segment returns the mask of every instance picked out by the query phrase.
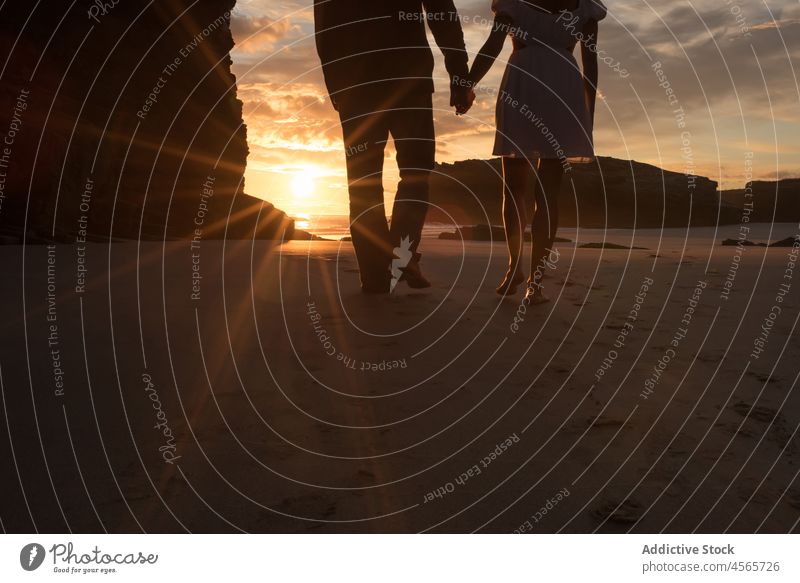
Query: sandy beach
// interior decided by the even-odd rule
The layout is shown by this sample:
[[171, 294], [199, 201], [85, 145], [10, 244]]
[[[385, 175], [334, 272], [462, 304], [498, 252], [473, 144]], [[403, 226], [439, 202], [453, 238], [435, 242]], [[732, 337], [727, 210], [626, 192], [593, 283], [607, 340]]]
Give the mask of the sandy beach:
[[[2, 402], [15, 475], [7, 475], [4, 528], [54, 531], [337, 532], [796, 532], [800, 492], [798, 469], [797, 323], [800, 274], [793, 249], [737, 248], [718, 245], [729, 233], [695, 230], [609, 232], [608, 241], [641, 250], [581, 249], [562, 243], [545, 280], [551, 303], [525, 307], [520, 296], [502, 299], [492, 291], [504, 268], [504, 244], [425, 240], [423, 266], [435, 284], [431, 290], [413, 291], [401, 284], [391, 297], [361, 296], [352, 246], [338, 242], [203, 242], [193, 251], [188, 242], [88, 244], [84, 288], [80, 288], [75, 246], [0, 246], [6, 272], [25, 287], [3, 285]], [[777, 239], [797, 233], [795, 225], [776, 225], [772, 233], [753, 230], [752, 240]], [[579, 244], [601, 241], [596, 233], [564, 232]]]

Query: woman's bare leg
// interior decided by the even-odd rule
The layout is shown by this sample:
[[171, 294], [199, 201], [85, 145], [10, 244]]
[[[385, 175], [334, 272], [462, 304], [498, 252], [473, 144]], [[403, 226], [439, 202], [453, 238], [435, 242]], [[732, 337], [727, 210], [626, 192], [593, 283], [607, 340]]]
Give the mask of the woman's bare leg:
[[496, 292], [502, 295], [515, 293], [518, 285], [524, 281], [525, 277], [522, 267], [522, 257], [524, 242], [524, 232], [528, 222], [525, 201], [525, 194], [530, 173], [530, 164], [528, 160], [521, 158], [503, 157], [503, 181], [504, 185], [503, 200], [503, 218], [509, 256], [509, 263], [508, 270], [503, 280], [497, 288]]
[[560, 159], [543, 159], [539, 161], [535, 193], [535, 209], [531, 226], [532, 230], [533, 248], [531, 258], [531, 274], [528, 280], [529, 293], [541, 290], [541, 280], [548, 267], [548, 263], [553, 261], [553, 248], [558, 226], [558, 196], [560, 191], [564, 170]]

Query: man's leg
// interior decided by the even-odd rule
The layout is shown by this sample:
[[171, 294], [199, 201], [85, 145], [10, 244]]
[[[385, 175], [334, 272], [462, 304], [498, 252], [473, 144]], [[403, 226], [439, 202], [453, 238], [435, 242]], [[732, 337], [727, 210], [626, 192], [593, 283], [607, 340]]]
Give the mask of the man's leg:
[[385, 146], [389, 134], [384, 114], [360, 111], [340, 106], [340, 111], [345, 149], [350, 205], [351, 236], [360, 270], [362, 288], [366, 291], [388, 291], [389, 279], [389, 267], [392, 254], [383, 198], [382, 171]]
[[426, 93], [402, 100], [390, 114], [390, 131], [393, 137], [396, 149], [400, 178], [393, 209], [391, 227], [391, 241], [394, 246], [399, 246], [401, 240], [407, 237], [412, 242], [411, 250], [415, 252], [419, 244], [428, 207], [429, 195], [429, 178], [435, 162], [435, 137], [432, 107], [432, 94]]

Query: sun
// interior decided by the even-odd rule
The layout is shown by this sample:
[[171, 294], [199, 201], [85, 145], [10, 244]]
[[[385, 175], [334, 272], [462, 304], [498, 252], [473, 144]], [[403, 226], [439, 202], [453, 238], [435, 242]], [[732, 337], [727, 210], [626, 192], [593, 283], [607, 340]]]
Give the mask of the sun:
[[306, 172], [295, 176], [292, 180], [291, 185], [294, 197], [298, 199], [306, 199], [312, 196], [315, 191], [315, 182], [314, 178], [311, 174]]

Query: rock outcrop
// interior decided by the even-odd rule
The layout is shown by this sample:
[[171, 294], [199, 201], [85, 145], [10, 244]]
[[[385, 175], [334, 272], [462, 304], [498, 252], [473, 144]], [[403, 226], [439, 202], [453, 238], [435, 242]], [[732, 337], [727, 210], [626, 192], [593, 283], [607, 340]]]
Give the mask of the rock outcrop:
[[800, 179], [795, 178], [776, 181], [755, 181], [748, 183], [744, 189], [723, 191], [723, 199], [739, 207], [744, 207], [745, 203], [752, 203], [752, 208], [750, 220], [754, 222], [800, 222]]
[[[596, 163], [572, 165], [572, 171], [566, 175], [559, 198], [561, 226], [605, 227], [616, 228], [677, 227], [735, 223], [739, 221], [741, 213], [736, 207], [720, 200], [716, 182], [700, 176], [687, 177], [683, 174], [664, 170], [648, 164], [599, 156]], [[430, 215], [432, 220], [459, 223], [502, 223], [502, 172], [500, 159], [487, 160], [472, 160], [437, 166], [432, 183], [431, 199], [434, 206]]]
[[32, 5], [21, 0], [12, 0], [3, 7], [0, 19], [0, 54], [5, 61], [0, 84], [0, 137], [6, 142], [0, 150], [0, 229], [6, 241], [20, 238], [24, 230], [28, 241], [49, 240], [71, 241], [80, 236], [96, 240], [120, 238], [250, 238], [280, 238], [293, 232], [293, 221], [267, 203], [244, 194], [243, 174], [249, 149], [229, 53], [233, 46], [229, 23], [234, 0], [201, 1], [163, 0], [154, 3], [77, 1], [73, 3]]

